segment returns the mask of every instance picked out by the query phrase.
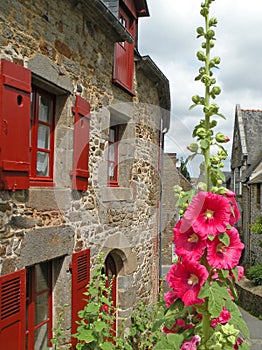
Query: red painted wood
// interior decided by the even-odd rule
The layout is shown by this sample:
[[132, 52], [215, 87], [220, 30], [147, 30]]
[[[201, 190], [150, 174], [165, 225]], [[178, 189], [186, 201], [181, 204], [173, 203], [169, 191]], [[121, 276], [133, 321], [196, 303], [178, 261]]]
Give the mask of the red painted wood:
[[[72, 254], [72, 262], [71, 266], [72, 272], [72, 307], [71, 330], [71, 334], [75, 334], [77, 331], [77, 326], [76, 321], [79, 320], [78, 316], [78, 312], [83, 309], [87, 302], [83, 294], [86, 290], [86, 287], [90, 280], [90, 248], [82, 251]], [[72, 337], [71, 341], [74, 349], [76, 345], [76, 339]]]
[[23, 269], [0, 277], [0, 349], [17, 350], [25, 350], [25, 336], [26, 304], [26, 276], [25, 269]]
[[73, 166], [73, 170], [71, 171], [72, 179], [72, 188], [76, 190], [85, 191], [87, 190], [89, 173], [88, 167], [89, 157], [89, 145], [90, 123], [91, 116], [90, 113], [90, 104], [80, 96], [77, 95], [75, 105], [72, 110], [74, 114], [74, 147]]
[[30, 103], [31, 81], [31, 72], [27, 69], [23, 67], [2, 59], [0, 69], [0, 188], [9, 190], [26, 189], [29, 187], [29, 139], [30, 117]]

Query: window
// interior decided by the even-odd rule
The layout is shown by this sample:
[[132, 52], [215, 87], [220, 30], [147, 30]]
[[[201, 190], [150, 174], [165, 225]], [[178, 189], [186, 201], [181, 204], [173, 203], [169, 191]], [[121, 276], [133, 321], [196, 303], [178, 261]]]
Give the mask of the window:
[[30, 134], [30, 145], [31, 161], [30, 184], [33, 185], [40, 185], [53, 186], [53, 170], [54, 148], [54, 118], [55, 96], [37, 88], [33, 87], [31, 98], [31, 111]]
[[27, 269], [27, 274], [26, 278], [27, 282], [26, 289], [26, 318], [27, 322], [26, 327], [26, 350], [34, 350], [32, 349], [45, 350], [49, 346], [51, 346], [50, 340], [52, 336], [52, 261], [37, 264]]
[[113, 125], [115, 126], [110, 126], [109, 130], [108, 161], [107, 173], [108, 175], [108, 182], [109, 186], [118, 186], [118, 156], [119, 136], [119, 125]]
[[261, 185], [259, 182], [257, 185], [257, 193], [256, 191], [257, 197], [257, 204], [260, 205], [261, 203]]
[[[114, 61], [113, 78], [113, 82], [127, 90], [129, 92], [133, 94], [133, 87], [134, 65], [134, 43], [123, 42], [115, 43], [115, 54]], [[131, 35], [135, 38], [136, 34], [136, 20], [130, 10], [120, 1], [119, 8], [119, 20], [122, 25], [128, 30]]]

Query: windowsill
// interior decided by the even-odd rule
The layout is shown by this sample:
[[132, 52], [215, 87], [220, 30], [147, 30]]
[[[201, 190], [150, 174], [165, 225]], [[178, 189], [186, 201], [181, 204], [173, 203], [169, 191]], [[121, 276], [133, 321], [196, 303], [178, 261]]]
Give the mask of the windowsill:
[[101, 193], [102, 191], [102, 200], [103, 202], [116, 201], [125, 201], [132, 202], [133, 200], [133, 191], [131, 188], [115, 187], [103, 187]]
[[112, 82], [117, 86], [121, 88], [131, 95], [131, 96], [135, 96], [135, 92], [133, 88], [128, 87], [123, 83], [119, 80], [117, 79], [112, 79]]

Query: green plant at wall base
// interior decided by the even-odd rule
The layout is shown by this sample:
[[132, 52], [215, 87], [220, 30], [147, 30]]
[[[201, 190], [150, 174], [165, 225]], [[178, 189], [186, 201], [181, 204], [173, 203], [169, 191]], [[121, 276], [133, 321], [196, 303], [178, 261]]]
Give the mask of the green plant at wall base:
[[54, 350], [62, 350], [71, 349], [71, 344], [67, 342], [67, 340], [65, 334], [65, 330], [63, 324], [64, 320], [65, 322], [64, 315], [66, 309], [69, 305], [68, 304], [64, 304], [61, 308], [58, 314], [58, 319], [56, 323], [56, 326], [52, 329], [53, 333], [53, 337], [51, 340], [52, 345]]
[[98, 262], [86, 291], [84, 293], [87, 303], [85, 307], [78, 314], [81, 321], [77, 321], [78, 327], [77, 332], [74, 336], [77, 340], [76, 349], [81, 350], [109, 350], [117, 348], [113, 343], [117, 340], [111, 326], [114, 324], [116, 317], [116, 310], [113, 305], [111, 298], [110, 299], [112, 287], [109, 283], [107, 276], [103, 273], [104, 269], [104, 257], [101, 253], [98, 258]]
[[[215, 132], [214, 129], [217, 125], [217, 118], [225, 119], [219, 110], [219, 106], [212, 101], [220, 94], [221, 88], [217, 86], [213, 71], [220, 63], [220, 58], [210, 56], [216, 39], [214, 29], [218, 22], [216, 18], [210, 16], [210, 8], [213, 0], [206, 0], [201, 3], [200, 15], [204, 18], [205, 26], [197, 28], [197, 38], [202, 38], [201, 50], [197, 52], [197, 57], [201, 64], [196, 80], [201, 82], [204, 86], [204, 96], [196, 95], [192, 97], [193, 104], [190, 108], [201, 107], [204, 117], [193, 130], [193, 137], [197, 140], [187, 147], [193, 153], [187, 160], [191, 160], [197, 155], [201, 155], [204, 159], [200, 170], [205, 176], [205, 182], [199, 183], [197, 191], [184, 192], [179, 188], [175, 188], [180, 210], [180, 219], [173, 229], [174, 235], [175, 252], [178, 257], [177, 262], [171, 266], [166, 279], [171, 290], [164, 295], [166, 308], [162, 322], [158, 323], [164, 334], [154, 347], [153, 350], [205, 350], [250, 349], [246, 339], [250, 336], [247, 327], [235, 302], [237, 295], [234, 285], [235, 281], [240, 279], [243, 274], [243, 267], [237, 266], [244, 246], [240, 239], [238, 231], [234, 226], [240, 218], [240, 213], [233, 192], [222, 186], [225, 177], [222, 171], [227, 154], [223, 144], [229, 141], [228, 137], [221, 132]], [[217, 153], [213, 154], [215, 148]]]
[[262, 285], [262, 264], [258, 264], [251, 266], [247, 271], [247, 275], [250, 279], [255, 285]]
[[255, 219], [254, 224], [251, 224], [250, 227], [252, 233], [255, 234], [262, 234], [262, 216], [260, 216]]

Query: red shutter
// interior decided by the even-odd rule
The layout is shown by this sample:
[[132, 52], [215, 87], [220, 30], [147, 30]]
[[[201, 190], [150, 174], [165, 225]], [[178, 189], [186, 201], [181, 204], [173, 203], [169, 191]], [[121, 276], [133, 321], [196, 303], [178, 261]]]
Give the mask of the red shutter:
[[1, 177], [0, 184], [0, 188], [9, 190], [26, 189], [29, 187], [29, 144], [30, 122], [30, 103], [31, 81], [31, 72], [27, 69], [23, 67], [2, 59], [0, 70], [0, 129], [0, 173]]
[[[116, 43], [115, 46], [114, 63], [113, 78], [113, 82], [127, 89], [130, 93], [134, 94], [133, 86], [134, 74], [134, 42], [129, 44], [126, 40], [125, 42]], [[124, 9], [120, 7], [119, 10], [119, 17], [124, 19], [126, 28], [135, 39], [136, 33], [136, 22], [135, 18], [127, 13]]]
[[[72, 254], [72, 266], [71, 264], [72, 272], [72, 321], [71, 334], [76, 334], [78, 325], [75, 323], [78, 319], [78, 312], [83, 309], [86, 304], [85, 296], [82, 293], [86, 291], [86, 287], [90, 280], [90, 248], [82, 251]], [[74, 347], [76, 344], [76, 340], [72, 337], [72, 343]]]
[[90, 104], [85, 100], [81, 97], [77, 95], [76, 98], [75, 107], [72, 108], [74, 115], [74, 150], [73, 165], [73, 169], [71, 173], [72, 177], [72, 188], [76, 190], [86, 191], [88, 186], [88, 181], [89, 173], [88, 169], [89, 153], [89, 144], [90, 122], [91, 117], [90, 112]]
[[25, 269], [24, 269], [0, 277], [0, 349], [17, 350], [25, 350], [25, 335], [26, 305], [26, 276]]

